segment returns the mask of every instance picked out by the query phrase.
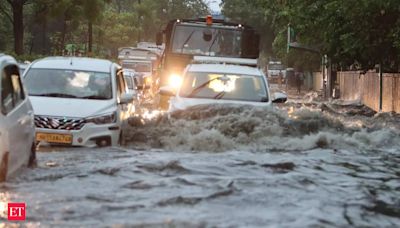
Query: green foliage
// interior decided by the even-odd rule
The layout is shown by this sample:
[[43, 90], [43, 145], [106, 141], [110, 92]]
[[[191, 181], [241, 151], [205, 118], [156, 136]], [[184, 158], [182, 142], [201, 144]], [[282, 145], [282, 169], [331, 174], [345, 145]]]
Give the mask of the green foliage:
[[[206, 4], [201, 0], [76, 0], [36, 0], [30, 1], [24, 7], [25, 36], [24, 45], [25, 52], [32, 56], [38, 54], [49, 55], [61, 55], [67, 52], [66, 47], [73, 44], [85, 53], [88, 49], [89, 24], [93, 24], [93, 56], [110, 57], [115, 56], [118, 47], [133, 46], [139, 41], [153, 41], [157, 32], [161, 30], [168, 20], [179, 18], [188, 18], [202, 16], [208, 14], [209, 10]], [[0, 1], [0, 50], [9, 52], [13, 50], [13, 33], [12, 24], [7, 16], [12, 16], [9, 4], [4, 1]], [[8, 15], [1, 12], [6, 11]]]
[[[334, 63], [347, 67], [354, 64], [363, 69], [372, 69], [376, 63], [383, 62], [389, 71], [399, 70], [400, 44], [400, 5], [398, 0], [388, 0], [384, 1], [370, 0], [321, 0], [317, 1], [311, 0], [257, 0], [251, 1], [223, 0], [223, 13], [232, 19], [244, 21], [258, 28], [263, 36], [263, 46], [268, 55], [292, 59], [295, 65], [304, 62], [304, 56], [299, 53], [291, 53], [289, 58], [286, 53], [286, 34], [288, 22], [295, 29], [297, 36], [297, 41], [305, 45], [319, 49], [322, 54], [327, 54]], [[314, 62], [314, 56], [310, 62]], [[274, 47], [269, 49], [270, 45]]]

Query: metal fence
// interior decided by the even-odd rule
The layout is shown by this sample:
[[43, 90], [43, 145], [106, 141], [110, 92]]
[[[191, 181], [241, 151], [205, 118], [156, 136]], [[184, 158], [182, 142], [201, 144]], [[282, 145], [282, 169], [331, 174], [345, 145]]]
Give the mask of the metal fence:
[[[379, 74], [374, 72], [368, 72], [365, 74], [361, 74], [358, 72], [338, 72], [338, 78], [340, 89], [340, 95], [341, 99], [346, 100], [358, 100], [369, 107], [375, 110], [375, 111], [379, 111]], [[389, 112], [393, 111], [400, 114], [400, 74], [383, 74], [383, 91], [382, 112]]]

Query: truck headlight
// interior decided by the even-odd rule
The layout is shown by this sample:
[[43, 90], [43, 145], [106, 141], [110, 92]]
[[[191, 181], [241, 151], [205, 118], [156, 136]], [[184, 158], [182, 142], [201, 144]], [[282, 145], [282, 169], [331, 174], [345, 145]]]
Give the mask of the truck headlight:
[[100, 124], [104, 124], [115, 123], [117, 120], [117, 113], [115, 110], [115, 112], [103, 115], [102, 115], [97, 116], [89, 117], [85, 119], [87, 123], [92, 123], [100, 125]]
[[169, 82], [168, 84], [175, 89], [177, 89], [181, 86], [182, 82], [182, 77], [180, 75], [176, 74], [171, 74], [169, 78]]

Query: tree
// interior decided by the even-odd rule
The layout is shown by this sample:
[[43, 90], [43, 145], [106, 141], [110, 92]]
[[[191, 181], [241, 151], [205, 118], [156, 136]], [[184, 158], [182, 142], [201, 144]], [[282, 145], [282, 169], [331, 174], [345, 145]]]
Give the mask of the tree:
[[[30, 43], [26, 42], [30, 54], [47, 54], [59, 55], [63, 54], [67, 45], [73, 53], [74, 47], [82, 49], [88, 53], [105, 55], [109, 51], [115, 53], [118, 47], [127, 46], [133, 46], [139, 41], [138, 37], [140, 33], [141, 40], [154, 41], [156, 33], [172, 18], [190, 18], [208, 14], [207, 5], [201, 0], [93, 0], [7, 0], [0, 2], [0, 49], [11, 50], [11, 45], [7, 40], [14, 38], [16, 46], [15, 51], [18, 55], [22, 54], [24, 49], [24, 26], [20, 25], [21, 21], [26, 21], [25, 31]], [[13, 7], [20, 9], [14, 14], [9, 13]], [[11, 31], [14, 26], [16, 32]]]
[[[28, 0], [6, 0], [6, 2], [10, 5], [8, 6], [2, 3], [0, 6], [0, 11], [9, 19], [13, 26], [14, 44], [14, 50], [17, 55], [22, 55], [24, 52], [24, 32], [23, 13], [23, 9]], [[12, 11], [12, 16], [7, 12]]]
[[[270, 54], [286, 57], [286, 33], [288, 22], [296, 30], [298, 42], [318, 48], [320, 52], [329, 56], [332, 62], [344, 67], [356, 64], [361, 69], [369, 69], [374, 67], [376, 63], [383, 62], [391, 71], [399, 69], [400, 45], [399, 39], [400, 35], [400, 8], [397, 0], [378, 1], [374, 0], [321, 0], [317, 1], [311, 0], [284, 0], [278, 1], [268, 0], [241, 1], [237, 0], [223, 0], [223, 13], [231, 18], [247, 21], [252, 25], [260, 29], [261, 33], [264, 37], [263, 41], [267, 43], [266, 47], [275, 44]], [[266, 38], [272, 35], [272, 39]]]

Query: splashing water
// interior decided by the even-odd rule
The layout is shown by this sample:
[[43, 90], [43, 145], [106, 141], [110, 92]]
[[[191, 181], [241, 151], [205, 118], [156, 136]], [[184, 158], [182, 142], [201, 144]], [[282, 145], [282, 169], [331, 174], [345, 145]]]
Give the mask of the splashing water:
[[[108, 226], [113, 227], [349, 227], [397, 227], [400, 222], [399, 198], [400, 184], [399, 117], [392, 114], [373, 114], [359, 106], [339, 106], [328, 104], [311, 104], [287, 103], [276, 109], [270, 108], [266, 109], [249, 106], [222, 105], [200, 106], [169, 114], [155, 112], [132, 118], [124, 133], [129, 148], [52, 148], [46, 152], [38, 152], [38, 167], [28, 171], [0, 186], [0, 214], [6, 202], [27, 202], [27, 221], [34, 227], [73, 227], [77, 226], [90, 227]], [[0, 216], [0, 225], [11, 225]]]
[[140, 145], [149, 148], [162, 148], [170, 150], [189, 151], [209, 151], [220, 152], [232, 150], [263, 151], [300, 151], [318, 148], [334, 149], [375, 150], [383, 147], [392, 148], [400, 146], [400, 140], [399, 131], [395, 129], [368, 127], [367, 123], [359, 122], [355, 125], [350, 117], [346, 119], [343, 115], [336, 115], [329, 112], [324, 113], [319, 110], [305, 107], [294, 110], [291, 106], [287, 111], [271, 108], [263, 108], [239, 105], [200, 105], [181, 111], [177, 111], [168, 115], [160, 115], [156, 118], [151, 119], [141, 125], [132, 126], [128, 129], [126, 138], [130, 145]]

